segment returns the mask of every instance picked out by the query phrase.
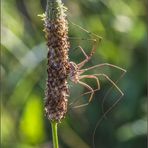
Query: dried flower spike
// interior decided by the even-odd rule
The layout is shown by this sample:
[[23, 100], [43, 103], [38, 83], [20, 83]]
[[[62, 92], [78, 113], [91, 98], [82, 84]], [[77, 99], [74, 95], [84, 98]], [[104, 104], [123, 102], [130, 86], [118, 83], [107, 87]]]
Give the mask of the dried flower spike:
[[44, 20], [44, 28], [45, 36], [47, 40], [48, 52], [47, 59], [48, 57], [48, 64], [47, 71], [48, 75], [46, 87], [45, 98], [45, 111], [47, 116], [49, 120], [59, 122], [65, 115], [67, 111], [67, 97], [69, 93], [68, 90], [67, 79], [69, 72], [69, 66], [68, 51], [69, 47], [68, 36], [68, 23], [66, 19], [66, 15], [65, 13], [66, 9], [61, 1], [62, 0], [48, 0], [47, 3], [47, 7]]

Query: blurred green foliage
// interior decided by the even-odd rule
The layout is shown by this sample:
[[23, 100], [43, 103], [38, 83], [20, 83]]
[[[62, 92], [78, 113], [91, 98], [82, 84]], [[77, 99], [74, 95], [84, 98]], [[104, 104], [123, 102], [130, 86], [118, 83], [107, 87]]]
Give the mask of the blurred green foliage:
[[[121, 79], [118, 85], [123, 91], [125, 95], [122, 100], [102, 122], [95, 132], [95, 144], [96, 148], [146, 148], [146, 84], [146, 50], [148, 41], [146, 31], [147, 31], [146, 24], [146, 2], [137, 0], [83, 0], [65, 0], [64, 2], [68, 9], [68, 18], [72, 21], [93, 33], [103, 37], [103, 41], [99, 45], [95, 54], [86, 67], [92, 66], [97, 64], [106, 62], [114, 64], [127, 69], [127, 74]], [[45, 11], [46, 0], [1, 0], [2, 13], [1, 18], [2, 23], [1, 30], [1, 49], [2, 53], [1, 68], [1, 81], [3, 85], [1, 91], [2, 95], [1, 110], [1, 147], [6, 148], [47, 148], [51, 147], [51, 131], [50, 124], [44, 115], [44, 109], [43, 105], [46, 76], [46, 61], [47, 48], [45, 42], [43, 28], [43, 23], [37, 15]], [[103, 114], [101, 109], [102, 105], [102, 100], [108, 89], [112, 86], [107, 80], [100, 78], [101, 90], [96, 93], [91, 103], [84, 108], [72, 109], [70, 107], [66, 117], [59, 126], [59, 132], [60, 148], [88, 148], [92, 147], [92, 141], [93, 133], [96, 124]], [[85, 59], [79, 50], [74, 48], [81, 45], [88, 54], [93, 45], [89, 40], [82, 41], [81, 38], [95, 38], [95, 36], [91, 36], [77, 27], [69, 23], [69, 36], [80, 38], [77, 40], [71, 40], [70, 59], [77, 63]], [[107, 67], [92, 70], [88, 73], [97, 73], [104, 72], [115, 81], [120, 77], [121, 71]], [[86, 90], [78, 85], [75, 85], [69, 82], [69, 86], [71, 91], [70, 102], [75, 98], [86, 91]], [[112, 89], [111, 94], [107, 96], [104, 105], [106, 111], [119, 97], [113, 98], [119, 94], [115, 89]], [[96, 83], [92, 80], [85, 80], [95, 89]], [[87, 99], [87, 95], [80, 97], [79, 103]]]

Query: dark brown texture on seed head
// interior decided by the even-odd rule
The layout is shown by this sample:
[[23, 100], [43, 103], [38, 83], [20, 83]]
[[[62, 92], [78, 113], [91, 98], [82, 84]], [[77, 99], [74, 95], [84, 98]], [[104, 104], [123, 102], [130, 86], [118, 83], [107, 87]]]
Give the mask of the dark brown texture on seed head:
[[[53, 18], [51, 19], [46, 16], [45, 21], [45, 29], [44, 27], [45, 34], [46, 40], [47, 38], [48, 53], [47, 57], [48, 61], [47, 71], [48, 75], [46, 87], [45, 100], [45, 108], [46, 114], [49, 120], [55, 121], [59, 122], [62, 118], [64, 118], [67, 111], [67, 97], [69, 93], [67, 82], [67, 78], [69, 73], [68, 48], [69, 50], [68, 33], [68, 25], [65, 14], [61, 14], [60, 16], [60, 11], [59, 13], [57, 8], [56, 10], [58, 13], [54, 19]], [[62, 7], [58, 10], [61, 11]]]

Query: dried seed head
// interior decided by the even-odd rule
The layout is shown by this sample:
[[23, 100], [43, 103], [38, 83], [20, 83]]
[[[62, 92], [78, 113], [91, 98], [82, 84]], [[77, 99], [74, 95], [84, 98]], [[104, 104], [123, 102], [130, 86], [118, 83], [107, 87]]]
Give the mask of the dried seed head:
[[50, 120], [59, 122], [65, 115], [67, 111], [67, 97], [69, 93], [67, 82], [67, 78], [69, 73], [69, 68], [68, 51], [69, 47], [68, 36], [68, 24], [66, 18], [65, 12], [65, 8], [62, 3], [61, 0], [51, 0], [51, 2], [48, 2], [45, 19], [44, 20], [45, 24], [44, 25], [45, 36], [47, 40], [48, 52], [47, 59], [48, 57], [48, 64], [47, 71], [48, 75], [46, 87], [45, 100], [45, 111], [48, 118]]

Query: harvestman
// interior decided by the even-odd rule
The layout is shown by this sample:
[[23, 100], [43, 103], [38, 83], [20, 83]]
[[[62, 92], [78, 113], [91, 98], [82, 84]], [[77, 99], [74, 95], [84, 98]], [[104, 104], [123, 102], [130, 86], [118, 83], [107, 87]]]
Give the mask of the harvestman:
[[[95, 148], [95, 133], [97, 128], [103, 119], [116, 105], [121, 99], [122, 98], [124, 94], [121, 90], [116, 84], [119, 80], [126, 72], [126, 70], [115, 65], [107, 63], [104, 63], [96, 65], [83, 69], [82, 69], [85, 64], [91, 59], [97, 48], [96, 46], [97, 40], [95, 39], [86, 39], [93, 41], [93, 46], [89, 55], [87, 55], [81, 46], [76, 47], [79, 48], [85, 57], [85, 59], [81, 62], [78, 64], [72, 61], [70, 63], [70, 75], [69, 73], [70, 80], [76, 84], [79, 84], [83, 86], [89, 90], [88, 92], [84, 93], [78, 97], [91, 93], [87, 103], [72, 107], [75, 108], [83, 107], [89, 104], [92, 99], [95, 92], [96, 91], [100, 90], [100, 85], [98, 77], [101, 76], [105, 77], [112, 85], [112, 86], [108, 91], [104, 97], [103, 99], [102, 108], [104, 113], [101, 118], [100, 118], [96, 124], [93, 134], [93, 147]], [[115, 68], [122, 71], [122, 73], [118, 80], [117, 80], [114, 82], [110, 77], [103, 73], [87, 75], [83, 75], [84, 72], [91, 70], [95, 68], [104, 67], [102, 66], [107, 66]], [[107, 111], [104, 112], [103, 105], [105, 101], [106, 96], [109, 94], [113, 86], [114, 87], [119, 91], [120, 95], [118, 98]], [[98, 88], [94, 89], [92, 87], [85, 83], [80, 80], [85, 79], [83, 78], [95, 79], [97, 83], [97, 87]], [[102, 38], [99, 36], [93, 33], [91, 33], [80, 26], [70, 21], [71, 23], [89, 34], [92, 34], [98, 38], [100, 43]], [[73, 101], [76, 102], [77, 100], [77, 99]], [[71, 102], [70, 106], [72, 104]]]
[[[96, 46], [97, 40], [95, 39], [86, 39], [88, 40], [92, 40], [93, 42], [93, 46], [89, 55], [87, 55], [81, 46], [76, 47], [79, 48], [85, 57], [85, 59], [81, 62], [78, 64], [72, 61], [70, 63], [70, 75], [69, 73], [70, 80], [76, 84], [79, 84], [83, 86], [89, 90], [88, 92], [82, 94], [81, 96], [90, 93], [90, 96], [87, 103], [79, 105], [74, 107], [75, 108], [83, 107], [89, 104], [89, 103], [92, 99], [95, 91], [101, 90], [100, 89], [100, 85], [98, 77], [102, 76], [106, 78], [113, 86], [114, 87], [117, 89], [121, 96], [114, 103], [104, 114], [104, 116], [120, 101], [124, 94], [121, 90], [116, 84], [119, 79], [115, 82], [109, 77], [105, 74], [103, 73], [87, 75], [81, 75], [87, 71], [92, 70], [92, 69], [101, 67], [106, 66], [112, 67], [118, 69], [122, 71], [122, 76], [121, 74], [120, 78], [125, 74], [126, 70], [119, 67], [115, 65], [107, 63], [104, 63], [96, 65], [83, 69], [82, 68], [92, 57], [95, 52], [97, 48]], [[85, 79], [83, 78], [95, 79], [97, 83], [97, 87], [98, 88], [94, 89], [92, 87], [85, 83], [80, 80]], [[70, 21], [70, 23], [71, 23], [79, 28], [84, 31], [95, 36], [99, 39], [99, 43], [100, 42], [102, 38], [99, 36], [93, 33], [91, 33], [80, 26]], [[109, 91], [110, 93], [111, 87], [107, 93], [108, 95]], [[103, 104], [104, 102], [105, 98], [104, 100], [103, 98]]]

